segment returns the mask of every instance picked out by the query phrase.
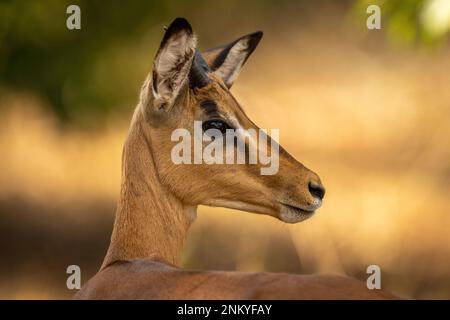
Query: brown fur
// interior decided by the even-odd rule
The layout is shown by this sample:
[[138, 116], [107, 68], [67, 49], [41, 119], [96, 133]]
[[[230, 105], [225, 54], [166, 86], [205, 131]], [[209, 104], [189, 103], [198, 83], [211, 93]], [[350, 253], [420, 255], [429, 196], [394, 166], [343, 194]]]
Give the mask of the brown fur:
[[[188, 229], [195, 219], [198, 204], [229, 206], [230, 201], [245, 204], [243, 210], [266, 214], [282, 219], [283, 202], [299, 206], [309, 206], [314, 199], [307, 187], [310, 182], [320, 185], [319, 177], [296, 160], [280, 147], [279, 173], [269, 176], [262, 176], [259, 171], [260, 165], [174, 165], [170, 158], [171, 150], [175, 143], [170, 140], [173, 129], [182, 128], [192, 131], [193, 120], [205, 120], [206, 116], [199, 107], [202, 101], [214, 101], [220, 114], [225, 118], [236, 118], [244, 129], [259, 129], [246, 115], [221, 79], [210, 73], [209, 84], [200, 89], [190, 88], [184, 80], [182, 87], [173, 89], [177, 92], [176, 97], [168, 97], [166, 108], [160, 108], [160, 101], [155, 103], [154, 90], [149, 77], [143, 87], [140, 103], [135, 111], [123, 153], [121, 192], [110, 246], [99, 273], [85, 285], [75, 297], [79, 299], [303, 299], [392, 298], [389, 293], [368, 290], [364, 283], [349, 278], [334, 276], [314, 276], [264, 273], [200, 272], [188, 271], [177, 268]], [[177, 20], [176, 37], [183, 36], [183, 27], [187, 22]], [[209, 64], [214, 58], [212, 52], [205, 56]], [[162, 45], [170, 45], [171, 38], [167, 35]]]
[[102, 271], [94, 278], [77, 294], [76, 298], [81, 299], [218, 299], [394, 299], [396, 297], [384, 291], [368, 290], [363, 282], [344, 277], [325, 275], [301, 275], [277, 273], [217, 272], [210, 272], [186, 271], [158, 261], [150, 260], [136, 260], [128, 262], [118, 262]]
[[146, 135], [150, 129], [144, 120], [142, 113], [137, 109], [124, 149], [122, 186], [111, 244], [101, 270], [75, 295], [75, 299], [390, 299], [396, 297], [384, 291], [369, 291], [363, 282], [340, 276], [322, 276], [264, 273], [208, 272], [188, 271], [177, 268], [187, 231], [195, 216], [196, 207], [182, 202], [165, 188], [161, 184], [155, 168], [155, 164]]

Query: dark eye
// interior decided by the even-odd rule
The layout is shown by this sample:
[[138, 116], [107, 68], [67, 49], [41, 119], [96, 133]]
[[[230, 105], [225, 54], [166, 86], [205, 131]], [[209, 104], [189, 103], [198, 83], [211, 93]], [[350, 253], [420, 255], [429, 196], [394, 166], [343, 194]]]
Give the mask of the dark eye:
[[215, 129], [219, 130], [222, 134], [225, 134], [226, 133], [226, 129], [231, 129], [226, 122], [220, 119], [216, 119], [212, 120], [204, 121], [202, 125], [202, 128], [204, 132], [210, 129]]

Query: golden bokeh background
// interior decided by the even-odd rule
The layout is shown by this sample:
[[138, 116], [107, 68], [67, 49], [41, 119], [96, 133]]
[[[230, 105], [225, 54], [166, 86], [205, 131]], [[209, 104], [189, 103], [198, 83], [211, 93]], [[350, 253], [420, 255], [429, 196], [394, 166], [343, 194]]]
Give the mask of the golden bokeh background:
[[[450, 92], [450, 49], [446, 34], [436, 41], [416, 36], [414, 41], [397, 41], [401, 36], [382, 14], [383, 29], [370, 31], [365, 28], [365, 3], [319, 1], [315, 4], [300, 2], [265, 2], [260, 7], [251, 1], [242, 7], [237, 1], [211, 3], [198, 1], [191, 5], [166, 1], [161, 19], [135, 23], [140, 32], [132, 41], [117, 41], [105, 48], [92, 64], [92, 86], [106, 95], [118, 90], [133, 92], [133, 96], [124, 98], [117, 108], [103, 112], [95, 109], [63, 120], [42, 90], [18, 86], [12, 81], [0, 81], [0, 299], [70, 298], [74, 293], [66, 288], [66, 267], [74, 263], [81, 267], [83, 284], [98, 270], [108, 245], [119, 188], [121, 150], [141, 82], [149, 70], [162, 33], [162, 26], [177, 16], [187, 16], [199, 36], [201, 48], [217, 45], [258, 29], [265, 31], [262, 42], [246, 65], [232, 90], [252, 120], [262, 128], [279, 128], [281, 144], [298, 160], [319, 174], [327, 190], [323, 207], [311, 219], [296, 225], [287, 225], [270, 217], [219, 208], [200, 207], [198, 218], [190, 232], [183, 259], [183, 266], [193, 269], [345, 274], [366, 281], [366, 267], [374, 263], [382, 268], [382, 287], [408, 298], [450, 298]], [[422, 7], [434, 5], [429, 1], [417, 1]]]

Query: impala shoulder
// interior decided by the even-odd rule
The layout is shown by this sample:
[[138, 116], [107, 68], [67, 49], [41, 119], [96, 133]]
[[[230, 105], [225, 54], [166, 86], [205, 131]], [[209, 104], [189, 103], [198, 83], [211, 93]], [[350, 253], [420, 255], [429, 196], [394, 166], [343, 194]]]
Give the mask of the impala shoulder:
[[[74, 299], [128, 299], [151, 298], [158, 290], [158, 284], [161, 281], [155, 281], [170, 275], [179, 269], [171, 265], [161, 261], [146, 259], [138, 259], [129, 261], [117, 261], [108, 265], [101, 270], [83, 286], [79, 292], [74, 297]], [[141, 295], [143, 293], [133, 289], [138, 288], [144, 288], [155, 289], [146, 291], [147, 297]]]

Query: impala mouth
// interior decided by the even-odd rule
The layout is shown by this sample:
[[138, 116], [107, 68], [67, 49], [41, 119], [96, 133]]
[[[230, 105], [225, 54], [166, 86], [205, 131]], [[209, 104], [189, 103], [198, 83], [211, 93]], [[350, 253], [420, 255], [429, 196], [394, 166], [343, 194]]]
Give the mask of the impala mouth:
[[298, 212], [300, 214], [310, 215], [314, 214], [315, 210], [316, 209], [304, 209], [299, 207], [286, 204], [284, 204], [282, 205], [288, 208], [293, 211]]
[[283, 221], [287, 223], [297, 223], [305, 220], [309, 218], [314, 214], [317, 207], [307, 208], [302, 208], [284, 203], [279, 203], [281, 204], [281, 208], [279, 218]]

